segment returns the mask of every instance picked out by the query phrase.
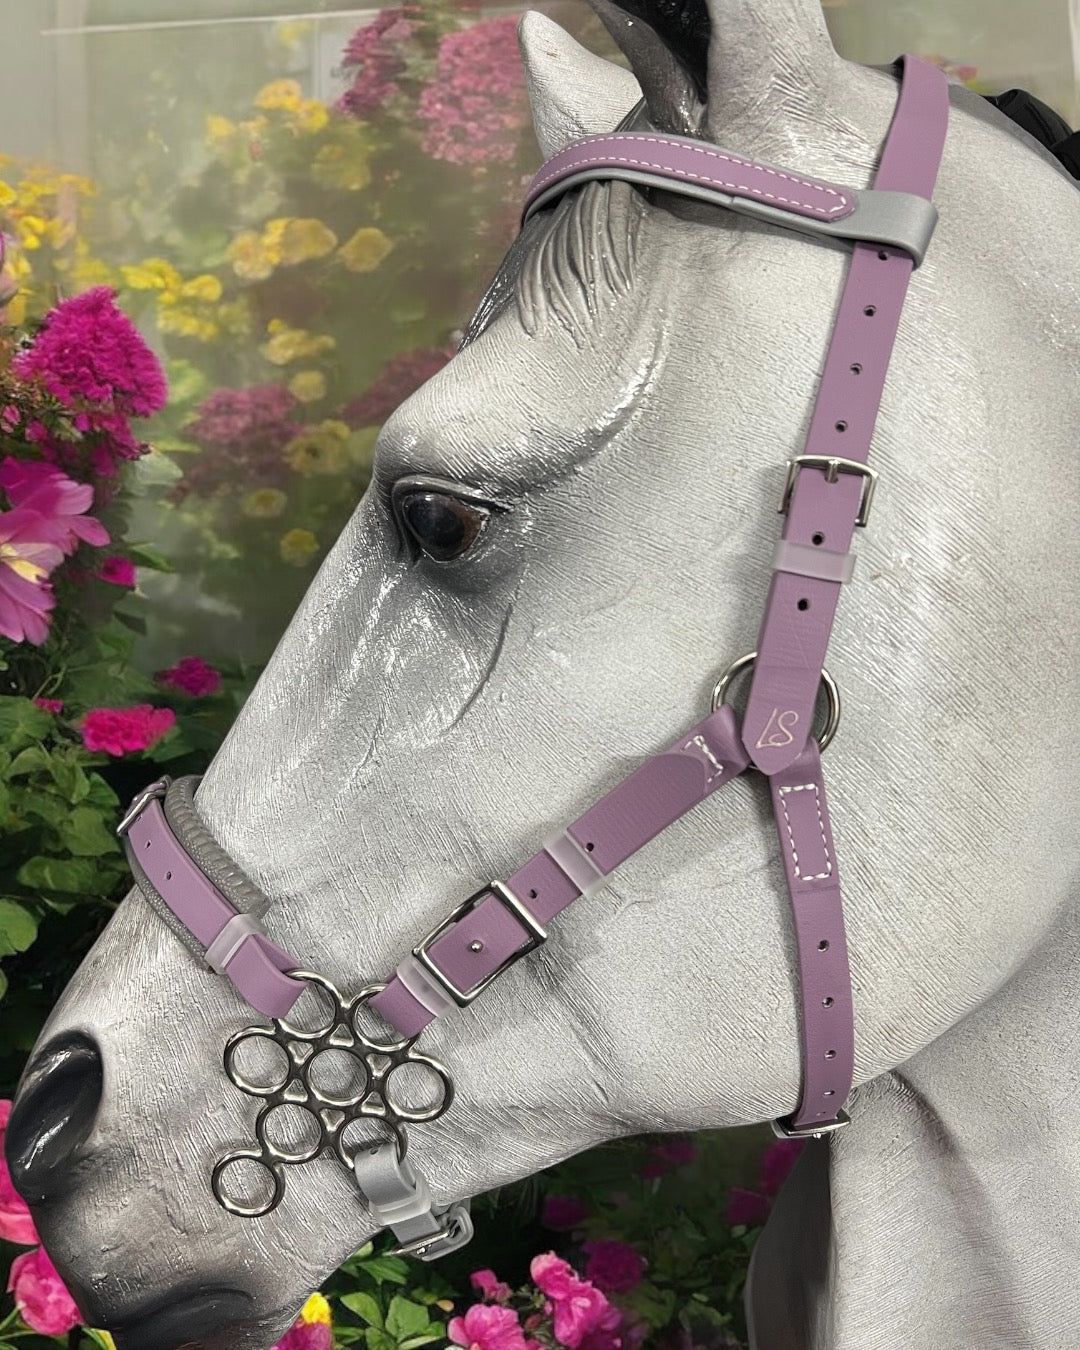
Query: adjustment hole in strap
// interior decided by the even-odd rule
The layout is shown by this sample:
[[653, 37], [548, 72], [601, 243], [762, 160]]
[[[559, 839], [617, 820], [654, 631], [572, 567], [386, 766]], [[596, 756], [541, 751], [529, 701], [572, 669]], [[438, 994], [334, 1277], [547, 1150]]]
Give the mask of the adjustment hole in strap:
[[171, 880], [173, 875], [171, 871], [167, 871], [165, 875], [165, 880]]
[[535, 889], [530, 889], [529, 894], [529, 899], [538, 899], [538, 891]]
[[825, 1052], [824, 1057], [827, 1060], [831, 1060], [836, 1058], [836, 1051], [831, 1049]]
[[890, 255], [883, 250], [878, 252], [878, 256], [879, 260], [886, 261], [890, 260]]
[[831, 1008], [834, 1004], [834, 999], [832, 996], [828, 996], [822, 999], [822, 1006], [825, 1008]]
[[835, 423], [835, 430], [840, 433], [846, 432], [848, 425], [847, 421], [840, 420]]
[[855, 362], [850, 367], [850, 372], [855, 375], [861, 375], [863, 371], [863, 367], [861, 363]]
[[822, 1095], [825, 1097], [831, 1097], [835, 1095], [835, 1090], [828, 1089], [824, 1091]]
[[812, 538], [812, 544], [815, 546], [820, 546], [824, 544], [825, 540], [825, 535], [821, 533], [815, 533]]
[[828, 950], [830, 945], [828, 940], [821, 940], [818, 945], [818, 951], [824, 952]]
[[800, 598], [797, 603], [797, 610], [804, 612], [810, 609], [810, 601], [805, 598]]
[[868, 317], [874, 317], [877, 312], [877, 307], [873, 305], [869, 305], [864, 308], [864, 315]]

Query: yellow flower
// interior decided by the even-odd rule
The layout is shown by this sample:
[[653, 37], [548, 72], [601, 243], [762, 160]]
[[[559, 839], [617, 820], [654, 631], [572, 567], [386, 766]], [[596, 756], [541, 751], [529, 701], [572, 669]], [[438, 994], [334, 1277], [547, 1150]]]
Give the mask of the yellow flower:
[[305, 403], [317, 401], [325, 396], [326, 390], [326, 379], [322, 372], [315, 370], [305, 370], [296, 373], [288, 383], [289, 392], [300, 402]]
[[274, 25], [273, 32], [274, 39], [284, 48], [296, 47], [310, 35], [313, 25], [309, 21], [302, 20], [298, 21], [283, 21]]
[[300, 107], [302, 99], [302, 91], [299, 83], [292, 79], [280, 79], [269, 83], [259, 90], [254, 100], [254, 106], [264, 110], [296, 111]]
[[253, 231], [244, 231], [232, 240], [226, 252], [226, 256], [231, 264], [236, 275], [245, 280], [264, 280], [272, 274], [277, 260], [269, 253], [261, 236]]
[[365, 227], [357, 230], [351, 237], [337, 252], [348, 270], [359, 273], [372, 271], [377, 268], [393, 248], [392, 242], [379, 228]]
[[242, 499], [241, 509], [244, 514], [253, 518], [276, 518], [282, 514], [287, 503], [287, 497], [284, 492], [273, 488], [262, 488], [250, 492]]
[[295, 265], [306, 261], [323, 257], [332, 252], [337, 245], [337, 235], [319, 220], [314, 218], [280, 218], [269, 221], [263, 230], [262, 243], [268, 256], [277, 257], [284, 265]]
[[314, 134], [325, 128], [329, 121], [329, 114], [325, 105], [317, 99], [307, 99], [302, 101], [295, 113], [294, 124], [300, 131], [306, 134]]
[[307, 429], [291, 440], [284, 448], [283, 455], [292, 468], [302, 475], [334, 475], [343, 471], [346, 461], [346, 444], [351, 430], [343, 421], [325, 420], [317, 426]]
[[0, 181], [0, 207], [7, 207], [17, 200], [17, 195], [14, 189], [6, 182]]
[[314, 1293], [309, 1298], [300, 1313], [300, 1321], [309, 1324], [318, 1323], [331, 1326], [331, 1313], [329, 1303], [321, 1293]]
[[279, 541], [279, 549], [282, 560], [296, 566], [304, 566], [316, 555], [319, 549], [318, 541], [313, 533], [304, 529], [294, 529], [287, 532]]
[[202, 274], [182, 284], [180, 294], [183, 298], [211, 303], [215, 303], [220, 300], [223, 292], [222, 284], [218, 278], [210, 274]]
[[139, 264], [121, 266], [121, 273], [127, 286], [136, 290], [157, 290], [169, 292], [178, 292], [182, 284], [182, 277], [175, 267], [168, 261], [160, 258], [148, 258]]
[[190, 308], [176, 304], [167, 296], [163, 296], [158, 308], [157, 319], [158, 325], [162, 332], [171, 333], [205, 343], [213, 341], [220, 333], [219, 325], [211, 318], [205, 315], [200, 315]]
[[285, 365], [297, 360], [314, 358], [334, 349], [336, 342], [332, 336], [312, 334], [306, 330], [292, 328], [282, 320], [274, 319], [266, 326], [271, 338], [260, 349], [261, 354], [272, 364]]
[[338, 143], [323, 146], [317, 153], [312, 164], [312, 178], [318, 186], [331, 189], [341, 189], [350, 191], [361, 190], [369, 186], [372, 176], [366, 150], [359, 145], [349, 145]]
[[94, 1333], [108, 1350], [116, 1350], [115, 1342], [109, 1332], [99, 1330]]
[[238, 129], [235, 123], [223, 116], [212, 114], [208, 114], [206, 118], [206, 140], [212, 145], [222, 145], [233, 139]]

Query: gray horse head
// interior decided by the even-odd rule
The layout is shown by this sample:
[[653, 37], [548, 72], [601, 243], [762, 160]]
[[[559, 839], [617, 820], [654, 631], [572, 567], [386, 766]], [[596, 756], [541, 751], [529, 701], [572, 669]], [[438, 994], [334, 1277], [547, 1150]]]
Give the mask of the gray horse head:
[[[766, 589], [784, 461], [800, 450], [849, 255], [845, 248], [612, 182], [588, 185], [533, 221], [515, 245], [456, 359], [397, 412], [380, 435], [372, 486], [331, 552], [197, 793], [196, 808], [219, 843], [274, 902], [266, 924], [277, 941], [347, 990], [381, 978], [451, 907], [492, 876], [504, 876], [634, 767], [704, 715], [717, 672], [753, 645]], [[937, 198], [942, 224], [911, 289], [873, 451], [883, 484], [832, 642], [830, 666], [845, 693], [845, 725], [827, 760], [854, 973], [857, 1061], [853, 1127], [806, 1152], [758, 1248], [750, 1304], [758, 1350], [1062, 1348], [1080, 1328], [1078, 954], [1076, 769], [1080, 487], [1080, 197], [1050, 162], [965, 91], [957, 91]], [[452, 1111], [412, 1136], [411, 1152], [442, 1202], [478, 1193], [625, 1132], [735, 1126], [790, 1112], [801, 1082], [793, 930], [763, 781], [746, 776], [635, 855], [605, 891], [565, 914], [550, 941], [469, 1008], [438, 1022], [420, 1044], [451, 1066], [458, 1092]], [[117, 1327], [127, 1349], [265, 1350], [309, 1292], [373, 1231], [348, 1174], [330, 1157], [296, 1169], [283, 1204], [265, 1219], [237, 1220], [215, 1205], [207, 1181], [216, 1158], [251, 1135], [252, 1107], [222, 1076], [222, 1047], [252, 1014], [175, 939], [135, 888], [75, 978], [44, 1033], [11, 1125], [11, 1160], [49, 1249], [94, 1323]], [[548, 154], [582, 133], [612, 129], [645, 96], [649, 121], [834, 181], [867, 186], [898, 96], [895, 75], [841, 62], [829, 43], [818, 0], [710, 0], [708, 14], [670, 5], [632, 15], [604, 5], [603, 15], [629, 55], [635, 77], [588, 54], [535, 15], [522, 28], [539, 139]], [[404, 509], [419, 491], [435, 515]]]

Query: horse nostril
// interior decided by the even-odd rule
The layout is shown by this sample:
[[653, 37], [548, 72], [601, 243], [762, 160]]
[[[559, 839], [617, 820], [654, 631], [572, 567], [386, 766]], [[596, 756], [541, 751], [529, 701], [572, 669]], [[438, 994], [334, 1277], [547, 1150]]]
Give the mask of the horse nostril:
[[5, 1144], [8, 1164], [16, 1189], [29, 1203], [40, 1203], [66, 1188], [70, 1162], [93, 1128], [103, 1091], [103, 1063], [97, 1046], [85, 1035], [73, 1033], [53, 1041], [33, 1061], [24, 1078], [8, 1121]]

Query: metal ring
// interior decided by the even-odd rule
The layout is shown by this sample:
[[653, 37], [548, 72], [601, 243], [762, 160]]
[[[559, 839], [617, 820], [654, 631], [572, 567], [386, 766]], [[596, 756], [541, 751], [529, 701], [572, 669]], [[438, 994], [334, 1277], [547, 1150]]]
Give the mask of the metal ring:
[[325, 1026], [309, 1031], [294, 1025], [285, 1018], [274, 1019], [280, 1030], [293, 1039], [308, 1042], [315, 1042], [330, 1034], [339, 1021], [343, 1013], [344, 1001], [339, 991], [329, 980], [315, 972], [301, 969], [286, 972], [288, 978], [314, 986], [329, 995], [332, 1004], [330, 1019]]
[[359, 1027], [357, 1020], [357, 1015], [362, 1007], [367, 1005], [371, 998], [380, 993], [387, 987], [386, 983], [374, 983], [364, 987], [354, 996], [348, 1016], [348, 1020], [351, 1030], [367, 1051], [383, 1055], [392, 1055], [410, 1050], [420, 1034], [387, 1043], [374, 1041]]
[[[261, 1161], [267, 1166], [278, 1164], [299, 1165], [313, 1160], [325, 1149], [327, 1140], [325, 1129], [318, 1117], [309, 1107], [291, 1102], [280, 1102], [263, 1108], [257, 1119], [255, 1129], [256, 1137], [262, 1149]], [[314, 1127], [317, 1135], [316, 1142], [295, 1153], [286, 1151], [266, 1137], [267, 1124], [274, 1111], [293, 1109], [303, 1111]]]
[[[826, 690], [827, 704], [827, 712], [825, 725], [818, 741], [820, 751], [824, 752], [834, 739], [840, 723], [841, 715], [841, 703], [838, 686], [826, 669], [822, 669], [821, 681]], [[718, 681], [714, 689], [711, 707], [715, 713], [724, 702], [726, 695], [735, 677], [754, 664], [758, 654], [756, 650], [743, 656], [731, 664]]]
[[[233, 1152], [220, 1159], [212, 1172], [211, 1185], [214, 1196], [220, 1206], [228, 1212], [239, 1217], [260, 1218], [276, 1209], [284, 1195], [285, 1183], [281, 1165], [268, 1162], [261, 1152], [245, 1149]], [[251, 1161], [264, 1168], [273, 1179], [274, 1190], [270, 1200], [264, 1206], [247, 1206], [234, 1201], [223, 1191], [221, 1181], [222, 1173], [228, 1165], [242, 1161]]]
[[[311, 1096], [320, 1106], [340, 1110], [346, 1110], [359, 1104], [369, 1094], [372, 1084], [372, 1077], [369, 1067], [360, 1056], [343, 1047], [330, 1045], [317, 1050], [308, 1058], [301, 1068], [300, 1075], [303, 1084]], [[362, 1079], [360, 1088], [344, 1097], [332, 1096], [311, 1080], [311, 1071], [320, 1058], [329, 1054], [338, 1054], [347, 1056], [357, 1067]]]
[[[427, 1123], [440, 1117], [451, 1107], [454, 1097], [454, 1084], [448, 1069], [438, 1061], [430, 1057], [417, 1055], [391, 1067], [386, 1073], [383, 1083], [383, 1096], [387, 1109], [400, 1120], [412, 1123]], [[413, 1065], [418, 1065], [433, 1072], [442, 1085], [442, 1093], [432, 1106], [413, 1108], [398, 1103], [390, 1094], [390, 1081], [395, 1073]]]
[[368, 1141], [362, 1141], [350, 1152], [344, 1140], [344, 1134], [349, 1125], [365, 1120], [378, 1120], [392, 1132], [396, 1143], [398, 1163], [403, 1162], [408, 1150], [408, 1134], [404, 1126], [396, 1124], [383, 1117], [363, 1115], [357, 1115], [344, 1122], [338, 1131], [333, 1143], [334, 1150], [339, 1160], [351, 1171], [355, 1171], [355, 1160], [359, 1149], [367, 1145]]
[[[270, 1097], [283, 1090], [294, 1075], [293, 1065], [287, 1050], [277, 1039], [273, 1029], [259, 1027], [250, 1027], [236, 1033], [227, 1040], [224, 1052], [224, 1067], [226, 1075], [233, 1084], [244, 1093], [256, 1097]], [[285, 1058], [285, 1073], [279, 1082], [268, 1085], [254, 1083], [245, 1077], [237, 1068], [234, 1061], [235, 1054], [248, 1039], [269, 1041]]]

